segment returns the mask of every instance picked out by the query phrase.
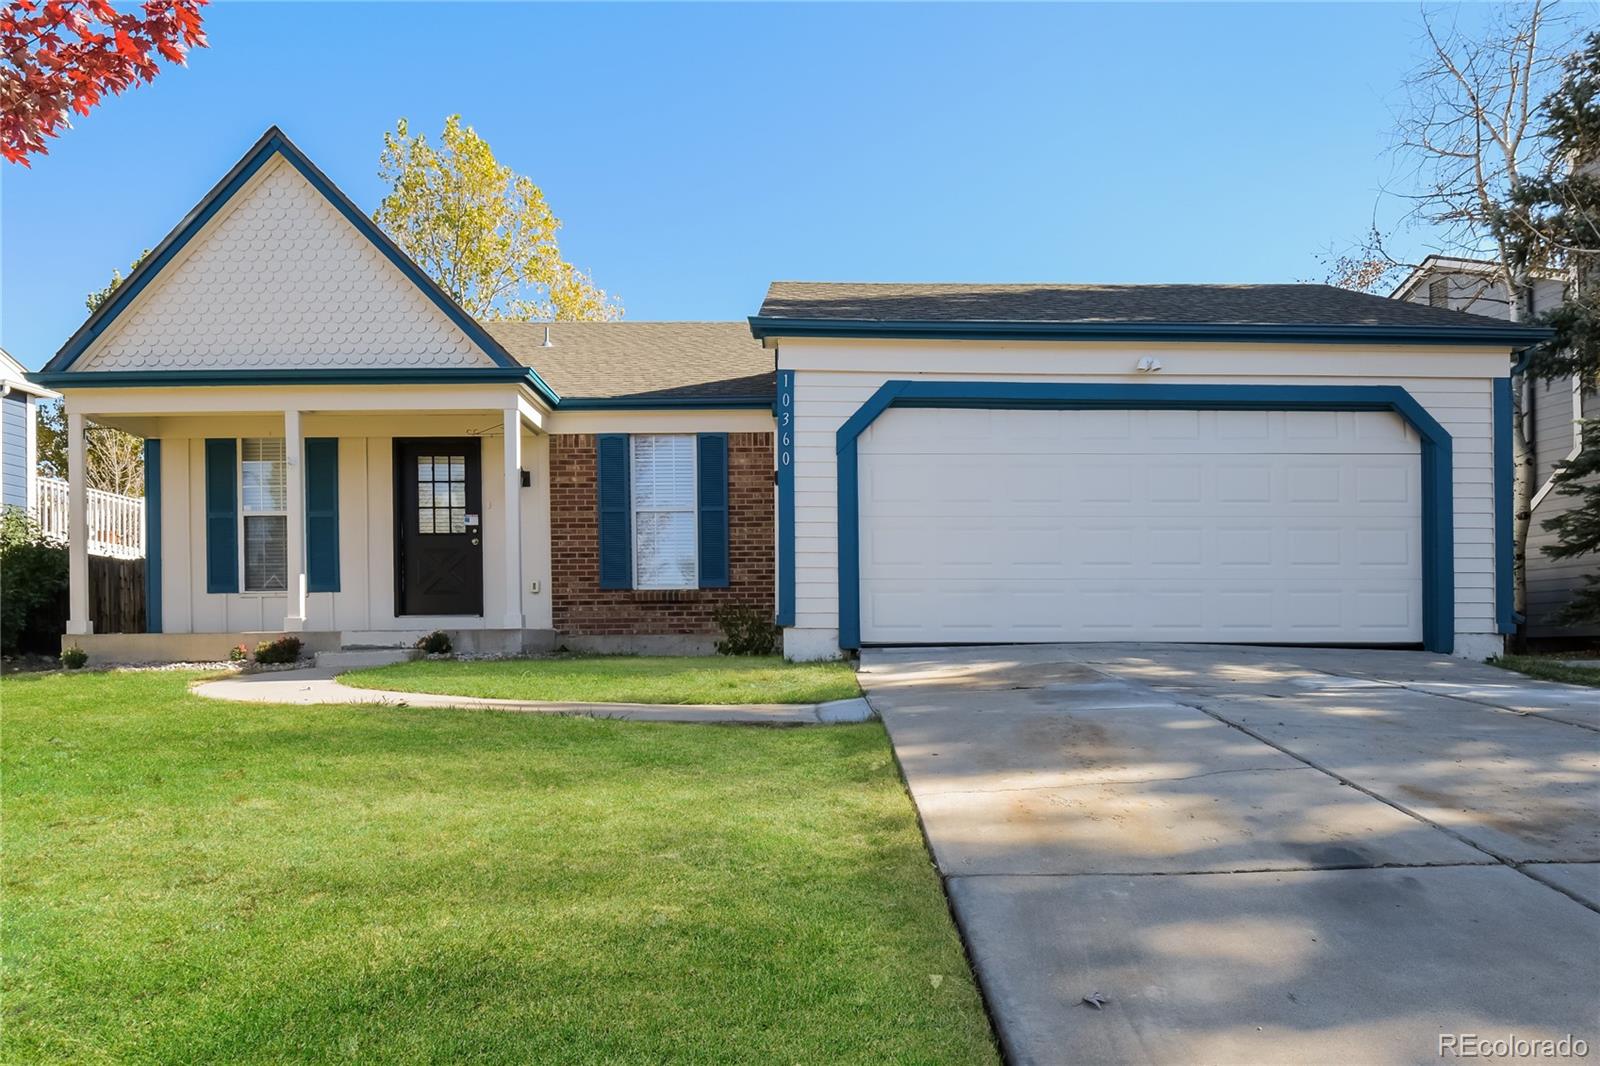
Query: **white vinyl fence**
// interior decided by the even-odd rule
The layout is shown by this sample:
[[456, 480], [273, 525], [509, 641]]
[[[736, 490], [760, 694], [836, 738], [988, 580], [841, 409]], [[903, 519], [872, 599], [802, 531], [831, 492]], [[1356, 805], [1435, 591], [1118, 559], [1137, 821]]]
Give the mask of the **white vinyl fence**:
[[[142, 498], [89, 489], [87, 495], [88, 554], [124, 559], [143, 558], [145, 551], [144, 503]], [[36, 519], [46, 537], [65, 542], [68, 538], [69, 493], [67, 480], [40, 476], [38, 484]]]

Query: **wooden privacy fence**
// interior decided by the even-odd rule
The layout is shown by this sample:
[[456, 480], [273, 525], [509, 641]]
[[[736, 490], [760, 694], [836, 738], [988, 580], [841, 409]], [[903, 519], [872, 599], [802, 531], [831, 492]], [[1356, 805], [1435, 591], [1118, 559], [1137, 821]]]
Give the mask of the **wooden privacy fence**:
[[[89, 583], [90, 617], [95, 633], [139, 633], [146, 632], [145, 560], [89, 556]], [[22, 639], [23, 649], [52, 655], [58, 647], [69, 616], [68, 591], [63, 585], [52, 609], [48, 606], [37, 612]]]
[[142, 558], [120, 558], [92, 555], [89, 559], [90, 616], [96, 633], [138, 633], [146, 631], [146, 601], [145, 574], [146, 561]]

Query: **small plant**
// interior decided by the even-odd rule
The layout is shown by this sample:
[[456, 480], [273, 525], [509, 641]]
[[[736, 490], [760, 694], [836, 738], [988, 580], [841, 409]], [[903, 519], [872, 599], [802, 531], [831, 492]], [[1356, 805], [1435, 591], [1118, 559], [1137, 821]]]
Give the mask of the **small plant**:
[[260, 642], [255, 649], [255, 661], [261, 664], [272, 664], [293, 663], [299, 659], [303, 645], [300, 638], [292, 636], [284, 636], [274, 640]]
[[731, 655], [765, 656], [775, 654], [778, 646], [779, 630], [768, 614], [746, 604], [732, 604], [717, 608], [712, 618], [724, 636], [715, 644], [718, 654]]
[[88, 653], [76, 644], [62, 650], [60, 654], [60, 661], [67, 670], [77, 670], [86, 665], [88, 658]]
[[452, 641], [448, 633], [442, 630], [436, 630], [417, 640], [415, 647], [421, 650], [428, 655], [446, 655], [451, 653], [453, 649]]
[[243, 644], [238, 644], [229, 649], [229, 662], [244, 662], [248, 660], [249, 654], [247, 647]]

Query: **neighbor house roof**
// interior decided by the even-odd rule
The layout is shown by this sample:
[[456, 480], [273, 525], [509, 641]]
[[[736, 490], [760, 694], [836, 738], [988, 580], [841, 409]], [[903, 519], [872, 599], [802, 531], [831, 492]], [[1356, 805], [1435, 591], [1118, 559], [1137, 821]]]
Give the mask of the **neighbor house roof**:
[[0, 386], [6, 391], [16, 391], [42, 398], [54, 398], [57, 394], [27, 380], [27, 370], [13, 357], [4, 348], [0, 348]]
[[773, 356], [752, 338], [747, 324], [735, 322], [558, 322], [490, 321], [483, 324], [503, 349], [519, 362], [534, 369], [560, 397], [563, 408], [588, 400], [641, 405], [727, 401], [770, 404], [774, 393]]
[[[1443, 274], [1487, 275], [1500, 269], [1494, 260], [1454, 257], [1429, 254], [1403, 279], [1390, 294], [1390, 299], [1406, 299], [1421, 282]], [[1543, 279], [1560, 279], [1565, 276], [1559, 271], [1546, 269], [1536, 269], [1530, 272], [1533, 277]]]
[[749, 320], [755, 336], [945, 336], [1011, 339], [1137, 339], [1342, 340], [1532, 344], [1548, 331], [1512, 326], [1498, 319], [1398, 301], [1321, 284], [1205, 285], [1156, 285], [881, 283], [785, 282], [772, 283], [759, 314]]

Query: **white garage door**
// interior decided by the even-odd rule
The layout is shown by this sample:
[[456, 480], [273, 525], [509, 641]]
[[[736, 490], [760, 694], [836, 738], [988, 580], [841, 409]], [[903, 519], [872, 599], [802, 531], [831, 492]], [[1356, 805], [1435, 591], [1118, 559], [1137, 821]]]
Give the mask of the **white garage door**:
[[868, 643], [1028, 642], [1123, 640], [1325, 643], [1412, 643], [1423, 639], [1419, 442], [1405, 422], [1389, 413], [1209, 411], [1035, 411], [891, 409], [860, 438], [861, 638]]

